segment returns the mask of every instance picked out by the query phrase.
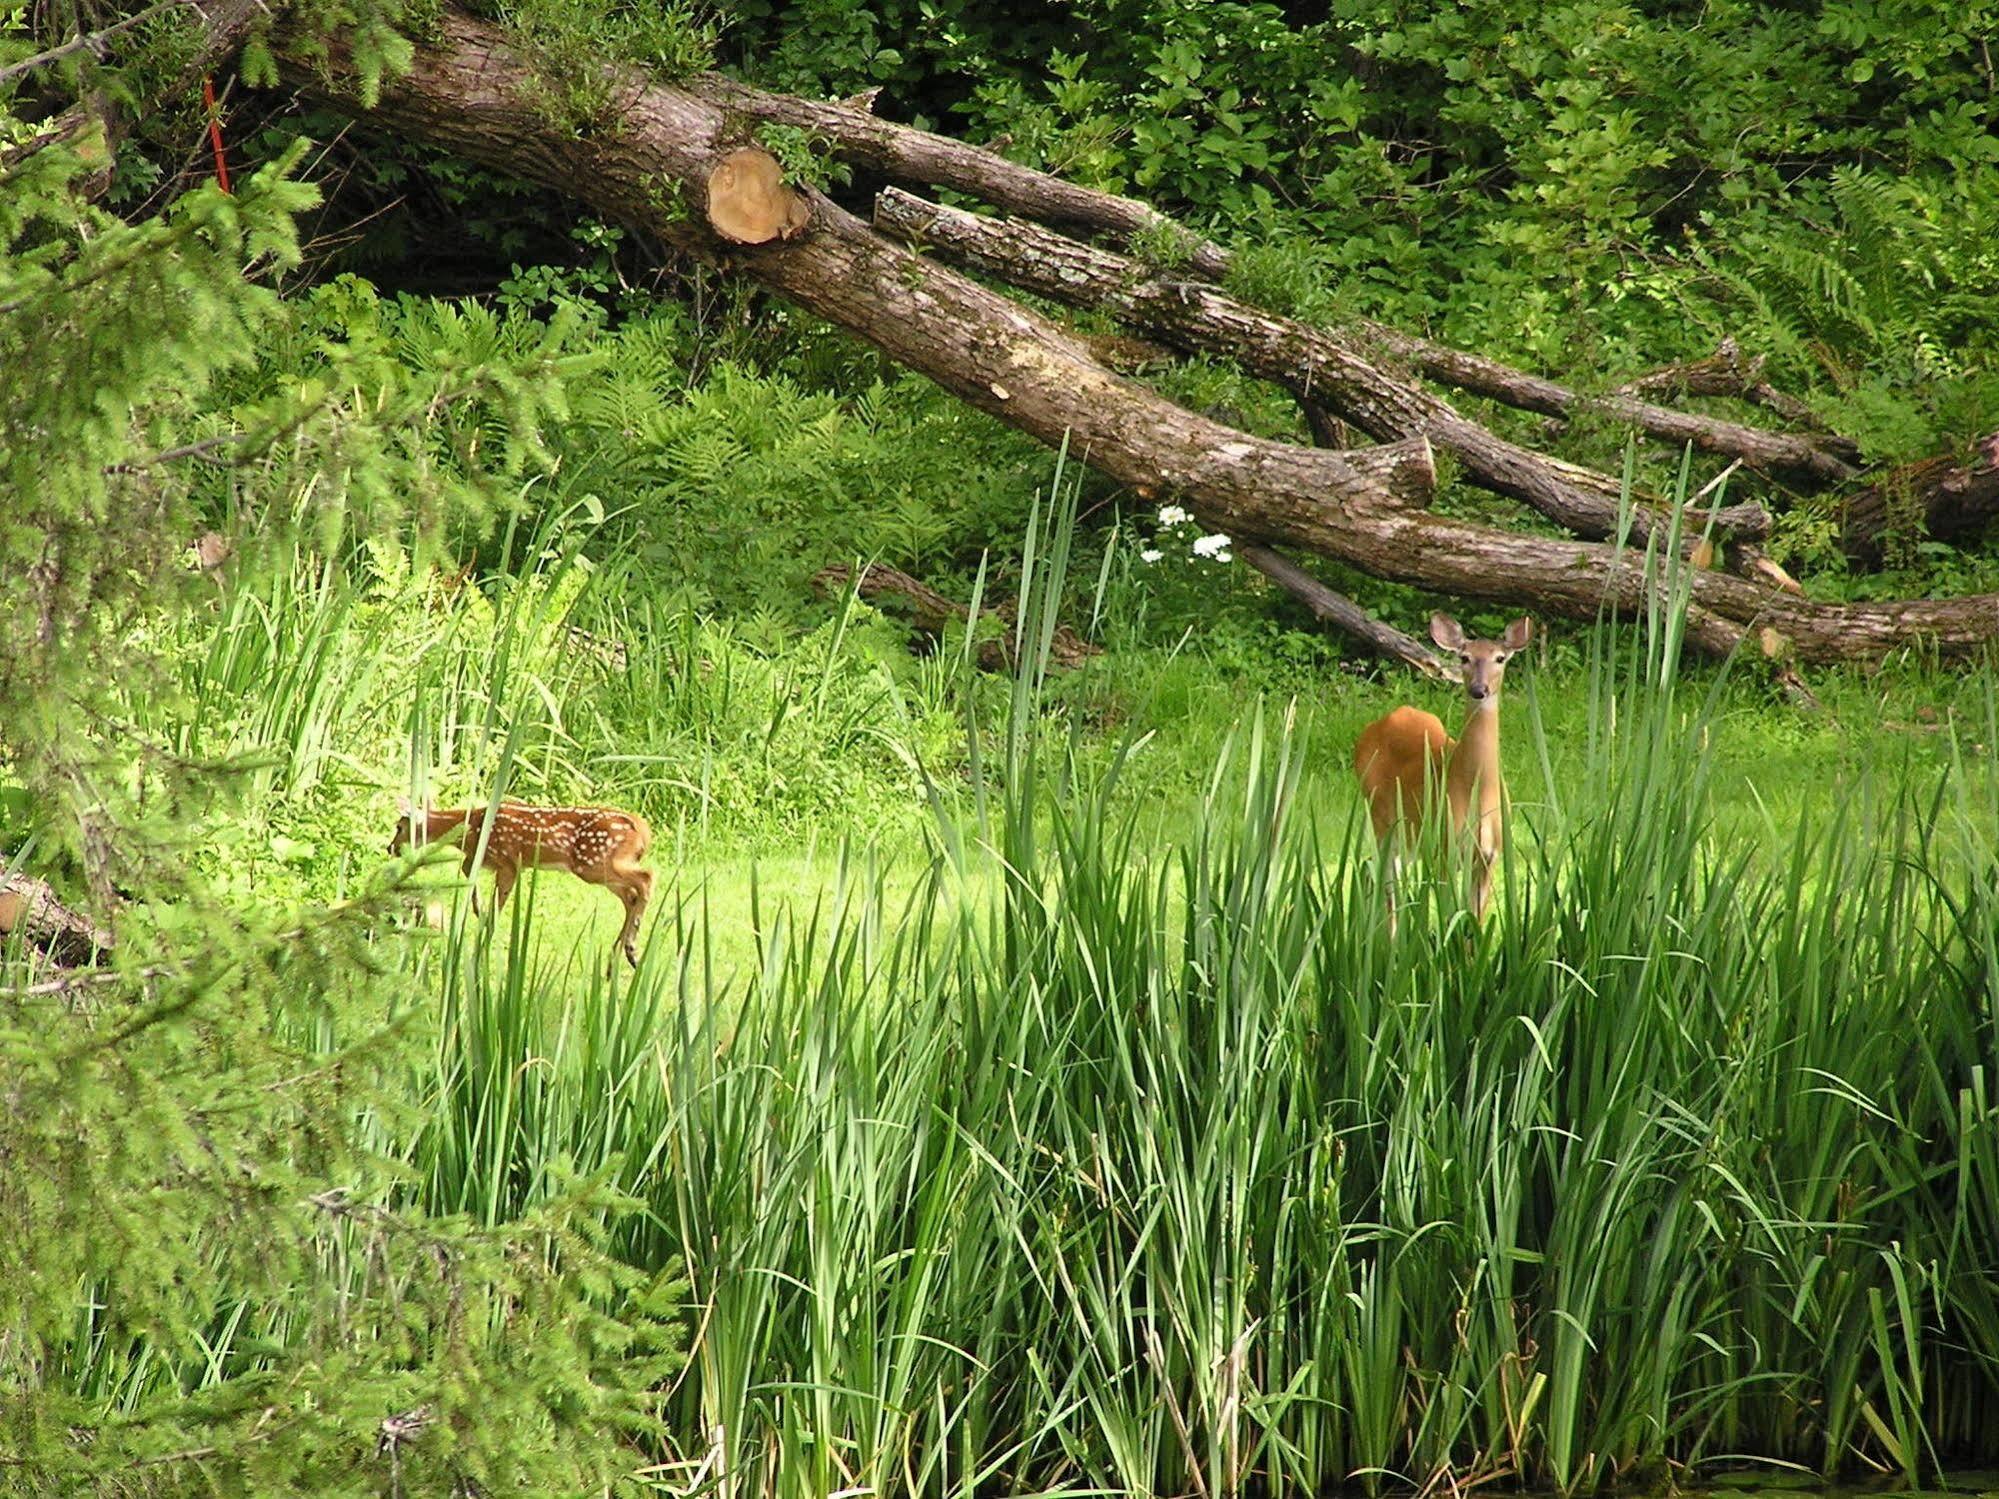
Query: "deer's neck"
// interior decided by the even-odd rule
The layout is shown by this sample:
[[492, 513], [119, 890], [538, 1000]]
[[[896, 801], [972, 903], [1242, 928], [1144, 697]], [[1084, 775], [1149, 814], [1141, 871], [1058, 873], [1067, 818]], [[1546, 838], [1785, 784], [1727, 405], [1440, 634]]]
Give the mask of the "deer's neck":
[[1453, 811], [1460, 820], [1473, 806], [1482, 812], [1497, 808], [1502, 798], [1498, 702], [1493, 699], [1471, 707], [1448, 766], [1447, 785]]

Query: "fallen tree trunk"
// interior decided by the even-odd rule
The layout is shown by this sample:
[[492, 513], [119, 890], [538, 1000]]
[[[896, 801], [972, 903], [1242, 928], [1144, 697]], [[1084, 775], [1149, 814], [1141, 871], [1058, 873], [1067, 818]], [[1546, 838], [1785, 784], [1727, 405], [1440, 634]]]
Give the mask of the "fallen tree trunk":
[[[1250, 371], [1336, 413], [1379, 441], [1421, 435], [1460, 460], [1473, 483], [1523, 502], [1576, 534], [1599, 540], [1616, 536], [1622, 522], [1619, 481], [1548, 457], [1500, 438], [1413, 382], [1395, 379], [1336, 335], [1262, 312], [1202, 283], [1163, 277], [1126, 258], [1019, 221], [992, 219], [941, 206], [891, 187], [878, 196], [873, 219], [876, 229], [1021, 288], [1080, 308], [1106, 311], [1148, 335], [1188, 352], [1222, 353]], [[1725, 537], [1757, 538], [1769, 534], [1770, 519], [1759, 505], [1741, 505], [1712, 513], [1715, 530]], [[1660, 512], [1640, 506], [1628, 516], [1634, 534], [1643, 539], [1658, 521]], [[1687, 516], [1686, 528], [1698, 533], [1711, 517], [1699, 512]]]
[[1974, 541], [1999, 515], [1999, 432], [1981, 439], [1971, 462], [1951, 457], [1934, 458], [1893, 470], [1862, 490], [1848, 497], [1841, 506], [1841, 541], [1849, 559], [1862, 566], [1879, 567], [1896, 532], [1906, 532], [1908, 541], [1927, 539], [1951, 542]]
[[842, 160], [893, 181], [958, 190], [1008, 211], [1043, 222], [1108, 236], [1122, 243], [1152, 236], [1171, 246], [1191, 271], [1215, 278], [1225, 273], [1230, 259], [1225, 250], [1188, 232], [1157, 210], [1131, 199], [1090, 189], [1012, 162], [992, 150], [877, 118], [865, 108], [769, 93], [720, 75], [708, 74], [687, 81], [688, 92], [723, 109], [758, 120], [804, 130], [831, 144]]
[[[1379, 576], [1445, 592], [1589, 618], [1606, 609], [1635, 611], [1659, 600], [1660, 579], [1629, 548], [1528, 536], [1424, 512], [1435, 479], [1429, 442], [1422, 437], [1359, 450], [1325, 451], [1260, 439], [1187, 411], [1106, 369], [1077, 337], [1041, 315], [881, 236], [824, 197], [802, 189], [808, 220], [796, 236], [747, 247], [727, 242], [708, 221], [703, 188], [721, 157], [748, 144], [759, 124], [748, 102], [726, 112], [712, 99], [623, 70], [607, 73], [613, 94], [602, 127], [579, 132], [553, 127], [535, 111], [534, 67], [499, 27], [447, 8], [415, 51], [408, 74], [383, 81], [378, 100], [364, 107], [351, 60], [337, 44], [322, 61], [277, 39], [281, 65], [302, 90], [430, 143], [556, 189], [709, 261], [747, 275], [806, 310], [846, 328], [978, 408], [1051, 444], [1062, 442], [1116, 480], [1180, 494], [1205, 520], [1244, 541], [1307, 547]], [[1695, 571], [1684, 577], [1689, 637], [1707, 651], [1732, 650], [1753, 628], [1767, 649], [1811, 660], [1872, 656], [1922, 640], [1946, 651], [1967, 651], [1999, 635], [1999, 597], [1827, 606], [1725, 574]]]

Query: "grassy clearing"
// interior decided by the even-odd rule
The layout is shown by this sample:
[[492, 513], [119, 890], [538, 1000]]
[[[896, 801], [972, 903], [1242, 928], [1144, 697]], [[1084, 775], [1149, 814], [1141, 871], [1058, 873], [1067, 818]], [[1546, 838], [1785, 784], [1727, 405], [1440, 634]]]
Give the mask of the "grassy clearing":
[[[440, 590], [391, 551], [324, 568], [300, 559], [185, 627], [183, 692], [133, 706], [141, 729], [188, 753], [241, 756], [232, 846], [198, 850], [265, 900], [336, 895], [378, 868], [396, 787], [481, 797], [504, 770], [516, 794], [628, 802], [656, 821], [662, 880], [638, 973], [603, 974], [612, 903], [567, 881], [530, 882], [504, 919], [379, 933], [380, 975], [341, 1010], [291, 1020], [328, 1050], [391, 1026], [408, 1047], [403, 1096], [363, 1121], [417, 1208], [503, 1225], [595, 1179], [627, 1195], [599, 1213], [606, 1241], [641, 1270], [685, 1267], [693, 1363], [667, 1396], [675, 1450], [645, 1454], [658, 1488], [783, 1496], [844, 1492], [1225, 1494], [1509, 1478], [1581, 1492], [1677, 1462], [1753, 1454], [1829, 1472], [1999, 1458], [1999, 792], [1991, 686], [1911, 671], [1828, 683], [1832, 720], [1802, 720], [1727, 676], [1682, 677], [1669, 617], [1635, 633], [1594, 632], [1514, 677], [1506, 729], [1516, 815], [1493, 922], [1473, 933], [1454, 880], [1429, 879], [1390, 943], [1345, 752], [1388, 689], [1336, 676], [1249, 706], [1196, 651], [1129, 653], [1070, 680], [971, 681], [950, 659], [911, 664], [892, 627], [853, 608], [777, 657], [708, 622], [608, 609], [573, 547], [546, 537], [539, 568], [488, 593]], [[218, 1290], [209, 1372], [77, 1358], [78, 1380], [137, 1405], [154, 1378], [200, 1387], [289, 1325], [284, 1308], [233, 1308]], [[1067, 531], [1029, 574], [1029, 628], [1048, 624]], [[1862, 731], [1884, 689], [1900, 722], [1937, 709], [1939, 733]]]

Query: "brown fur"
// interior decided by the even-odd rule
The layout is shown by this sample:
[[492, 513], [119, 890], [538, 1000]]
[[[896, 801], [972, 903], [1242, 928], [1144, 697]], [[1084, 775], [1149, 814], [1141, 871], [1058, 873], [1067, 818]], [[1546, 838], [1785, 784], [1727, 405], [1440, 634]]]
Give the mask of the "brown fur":
[[[586, 883], [604, 886], [619, 898], [627, 914], [617, 944], [636, 968], [636, 935], [652, 889], [653, 873], [638, 866], [648, 850], [652, 836], [647, 822], [636, 814], [609, 807], [546, 807], [506, 800], [497, 807], [485, 845], [483, 863], [495, 876], [495, 909], [502, 908], [523, 867], [565, 869]], [[464, 869], [470, 875], [478, 858], [488, 809], [484, 806], [453, 809], [406, 810], [399, 819], [389, 852], [397, 855], [410, 846], [421, 846], [463, 827]]]
[[1436, 815], [1436, 793], [1441, 785], [1447, 800], [1448, 832], [1469, 839], [1473, 856], [1471, 902], [1475, 917], [1482, 921], [1489, 901], [1491, 872], [1502, 845], [1505, 806], [1499, 747], [1499, 697], [1507, 659], [1531, 641], [1531, 619], [1516, 620], [1499, 641], [1467, 640], [1456, 620], [1441, 614], [1432, 617], [1431, 634], [1438, 645], [1456, 656], [1469, 703], [1468, 717], [1458, 740], [1451, 739], [1436, 715], [1403, 704], [1364, 728], [1356, 743], [1352, 763], [1368, 802], [1374, 834], [1390, 861], [1385, 884], [1390, 932], [1396, 928], [1396, 880], [1404, 848], [1422, 846], [1426, 822]]

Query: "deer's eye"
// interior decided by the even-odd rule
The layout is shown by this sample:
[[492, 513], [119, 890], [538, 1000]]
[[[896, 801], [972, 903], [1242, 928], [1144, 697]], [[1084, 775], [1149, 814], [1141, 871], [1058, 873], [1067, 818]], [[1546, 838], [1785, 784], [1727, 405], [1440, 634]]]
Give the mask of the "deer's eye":
[[1469, 665], [1471, 662], [1471, 658], [1468, 653], [1460, 653], [1460, 659], [1462, 664]]

